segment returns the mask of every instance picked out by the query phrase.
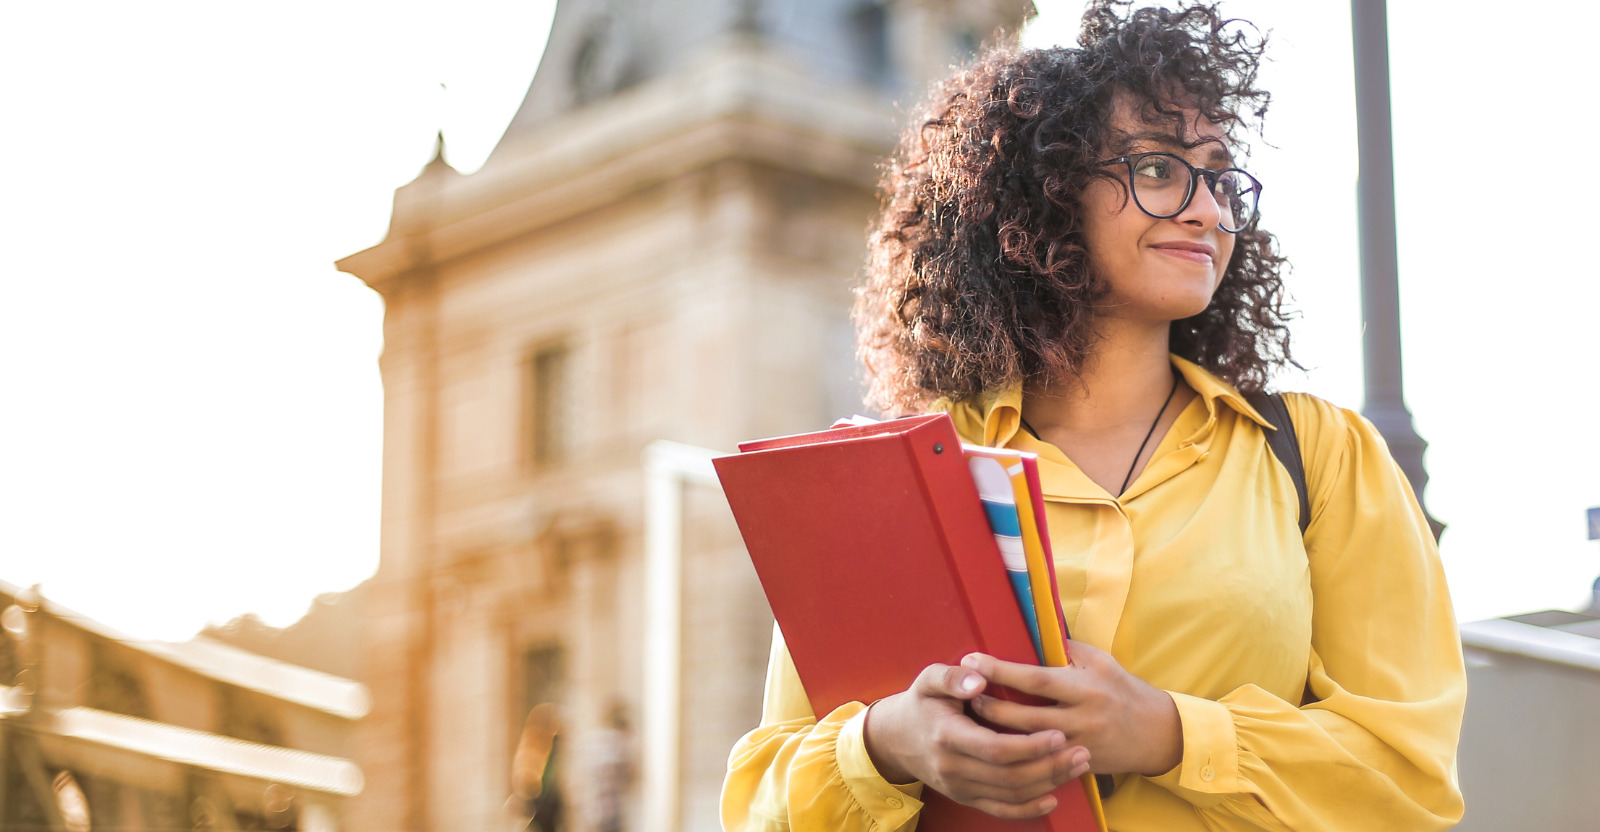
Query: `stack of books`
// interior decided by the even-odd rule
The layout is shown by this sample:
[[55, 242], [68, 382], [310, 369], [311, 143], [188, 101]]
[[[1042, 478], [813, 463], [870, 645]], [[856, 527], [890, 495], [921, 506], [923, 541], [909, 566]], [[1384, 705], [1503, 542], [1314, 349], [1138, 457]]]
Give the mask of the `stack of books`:
[[[879, 422], [855, 417], [827, 431], [742, 443], [739, 453], [713, 461], [756, 570], [815, 713], [823, 715], [850, 701], [870, 702], [906, 690], [927, 664], [957, 664], [966, 653], [982, 652], [1007, 661], [1063, 666], [1069, 662], [1068, 634], [1058, 597], [1034, 454], [963, 445], [946, 413]], [[1058, 807], [1045, 818], [1005, 821], [926, 790], [919, 832], [1085, 832], [1106, 829], [1092, 774], [1056, 789]], [[1049, 704], [1035, 697], [997, 687], [988, 694], [1026, 704]]]

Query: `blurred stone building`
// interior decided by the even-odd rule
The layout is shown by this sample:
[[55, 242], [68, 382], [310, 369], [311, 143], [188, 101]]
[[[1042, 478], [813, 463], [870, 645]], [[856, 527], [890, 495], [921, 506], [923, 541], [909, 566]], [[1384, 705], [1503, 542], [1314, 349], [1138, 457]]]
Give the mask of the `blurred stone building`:
[[0, 584], [0, 830], [83, 832], [90, 830], [282, 830], [286, 832], [337, 832], [348, 828], [347, 800], [362, 789], [362, 773], [351, 760], [355, 723], [368, 709], [367, 689], [353, 681], [270, 659], [204, 637], [176, 644], [129, 637], [28, 591]]
[[1033, 8], [1027, 0], [562, 0], [536, 78], [504, 140], [482, 171], [460, 177], [438, 159], [398, 193], [387, 239], [338, 263], [385, 297], [385, 461], [381, 567], [370, 588], [364, 679], [374, 692], [358, 759], [367, 777], [356, 828], [378, 832], [511, 829], [525, 823], [530, 803], [513, 795], [512, 767], [519, 746], [544, 747], [523, 725], [536, 706], [552, 702], [560, 720], [550, 778], [562, 792], [562, 828], [592, 830], [619, 788], [627, 829], [716, 830], [720, 779], [731, 744], [758, 721], [771, 618], [719, 491], [698, 481], [689, 452], [683, 489], [657, 505], [653, 535], [671, 570], [646, 582], [646, 447], [658, 439], [730, 451], [739, 439], [816, 429], [861, 407], [848, 310], [875, 201], [876, 164], [891, 146], [900, 119], [895, 106], [1003, 27], [1015, 31]]

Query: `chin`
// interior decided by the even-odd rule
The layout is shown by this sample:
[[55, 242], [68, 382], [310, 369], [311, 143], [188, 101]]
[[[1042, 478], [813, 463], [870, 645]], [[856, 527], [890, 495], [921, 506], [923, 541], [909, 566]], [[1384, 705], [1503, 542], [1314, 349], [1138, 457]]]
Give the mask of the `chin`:
[[1164, 270], [1147, 272], [1131, 292], [1117, 291], [1122, 287], [1113, 282], [1107, 306], [1120, 309], [1114, 316], [1154, 322], [1170, 322], [1199, 315], [1210, 305], [1215, 291], [1220, 284], [1220, 276], [1207, 271], [1193, 270], [1174, 271]]
[[1159, 311], [1155, 317], [1168, 321], [1173, 321], [1193, 317], [1202, 313], [1211, 303], [1214, 291], [1214, 284], [1201, 287], [1195, 287], [1190, 291], [1175, 292], [1163, 297], [1154, 305]]
[[1175, 315], [1166, 322], [1169, 324], [1191, 319], [1201, 314], [1205, 311], [1206, 307], [1198, 307], [1181, 314]]
[[1176, 314], [1170, 320], [1178, 320], [1193, 317], [1202, 313], [1208, 308], [1212, 299], [1212, 294], [1208, 293], [1202, 296], [1190, 299], [1188, 303], [1183, 304], [1175, 310]]

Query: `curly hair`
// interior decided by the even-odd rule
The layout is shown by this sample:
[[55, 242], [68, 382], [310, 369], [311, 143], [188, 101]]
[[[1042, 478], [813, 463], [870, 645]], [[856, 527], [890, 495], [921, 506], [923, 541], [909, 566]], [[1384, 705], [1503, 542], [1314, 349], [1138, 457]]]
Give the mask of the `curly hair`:
[[[884, 207], [871, 232], [866, 280], [856, 294], [857, 349], [871, 380], [867, 402], [890, 414], [918, 411], [937, 398], [968, 399], [998, 387], [1079, 372], [1094, 347], [1090, 318], [1105, 289], [1089, 268], [1079, 196], [1095, 178], [1113, 178], [1127, 195], [1125, 180], [1096, 164], [1118, 139], [1109, 125], [1118, 99], [1132, 99], [1148, 121], [1173, 124], [1175, 138], [1186, 145], [1184, 109], [1204, 115], [1237, 147], [1242, 132], [1258, 129], [1271, 97], [1254, 85], [1266, 39], [1247, 23], [1222, 18], [1215, 5], [1186, 4], [1177, 9], [1123, 10], [1132, 0], [1095, 0], [1085, 14], [1078, 47], [1029, 50], [999, 45], [936, 86], [885, 165], [880, 187]], [[1263, 388], [1273, 370], [1290, 360], [1281, 270], [1274, 239], [1256, 223], [1240, 232], [1219, 286], [1204, 312], [1171, 323], [1170, 348], [1246, 391]]]

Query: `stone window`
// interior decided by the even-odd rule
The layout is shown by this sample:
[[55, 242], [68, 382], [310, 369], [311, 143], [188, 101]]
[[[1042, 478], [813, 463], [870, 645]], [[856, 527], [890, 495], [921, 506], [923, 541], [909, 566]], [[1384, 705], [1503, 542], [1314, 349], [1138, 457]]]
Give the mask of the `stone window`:
[[972, 27], [963, 27], [953, 34], [955, 51], [960, 61], [965, 62], [970, 61], [976, 57], [982, 47], [981, 40], [977, 32]]
[[87, 705], [93, 708], [145, 719], [153, 719], [153, 713], [142, 676], [136, 669], [136, 660], [126, 649], [110, 644], [97, 642], [92, 644], [90, 655], [90, 673], [85, 699]]
[[253, 691], [228, 685], [220, 685], [218, 689], [218, 703], [219, 707], [217, 733], [241, 740], [275, 746], [286, 746], [284, 731], [275, 709], [273, 700]]
[[890, 60], [889, 31], [889, 13], [885, 0], [868, 0], [856, 6], [850, 16], [850, 30], [861, 80], [874, 87], [886, 88], [892, 84], [892, 68]]
[[511, 784], [514, 808], [520, 811], [522, 818], [534, 821], [531, 828], [557, 830], [564, 828], [563, 819], [568, 810], [563, 780], [564, 761], [570, 750], [564, 747], [566, 742], [559, 707], [564, 669], [564, 653], [560, 646], [545, 644], [524, 649], [521, 656], [521, 700], [524, 714], [512, 761]]
[[572, 426], [568, 417], [572, 392], [570, 388], [570, 351], [563, 343], [544, 345], [535, 350], [527, 362], [526, 397], [528, 459], [534, 469], [547, 469], [563, 462], [567, 454]]
[[522, 701], [521, 714], [525, 714], [541, 703], [560, 703], [564, 669], [564, 652], [559, 645], [541, 644], [523, 650], [521, 665], [521, 697]]
[[603, 18], [591, 22], [581, 39], [572, 59], [571, 78], [574, 99], [580, 106], [597, 100], [610, 92], [605, 63], [607, 52], [609, 30], [608, 21]]

